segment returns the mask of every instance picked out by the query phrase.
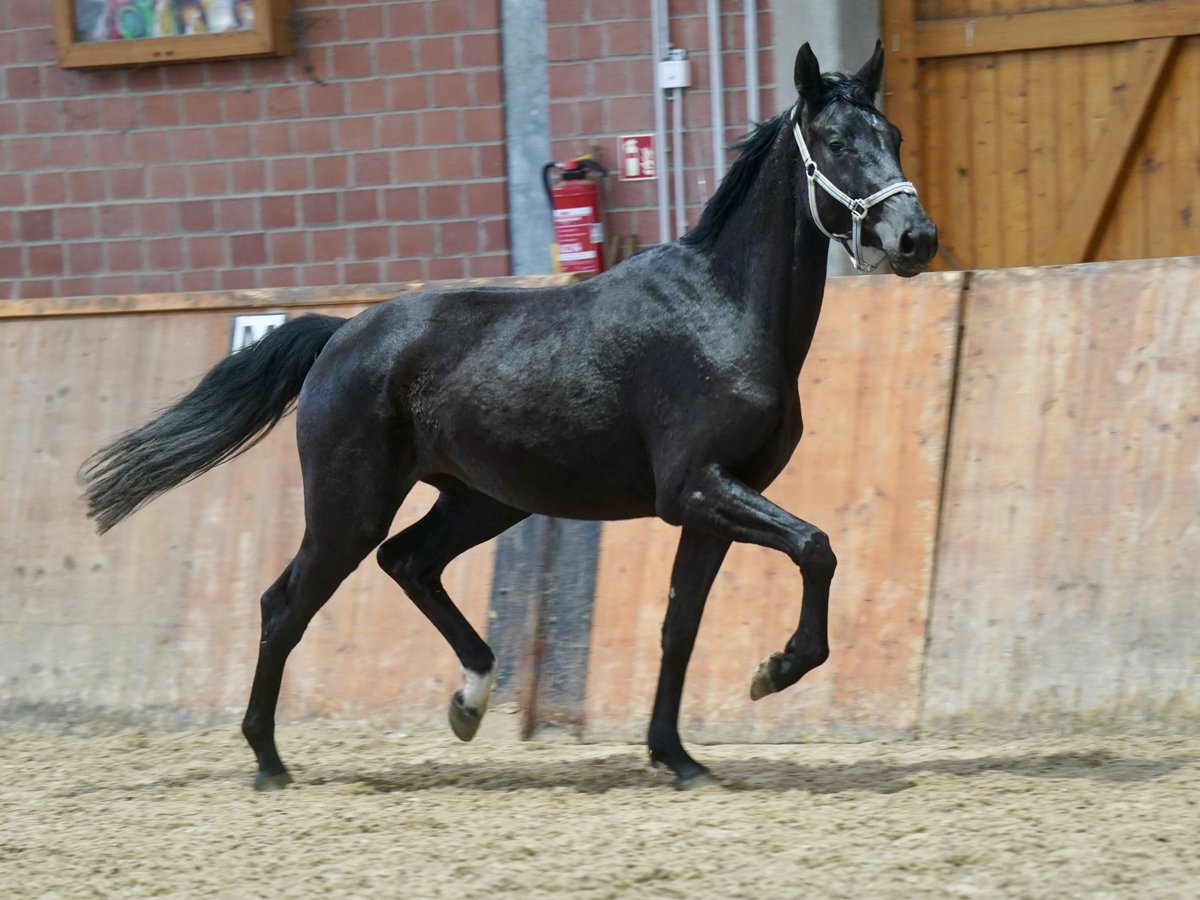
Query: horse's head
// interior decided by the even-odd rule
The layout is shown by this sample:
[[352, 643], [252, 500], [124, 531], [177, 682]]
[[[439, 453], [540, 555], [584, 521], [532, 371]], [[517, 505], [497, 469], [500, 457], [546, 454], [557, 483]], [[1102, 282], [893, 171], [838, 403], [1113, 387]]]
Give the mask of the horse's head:
[[863, 245], [881, 250], [897, 274], [907, 277], [918, 274], [929, 264], [937, 250], [937, 228], [916, 198], [916, 189], [906, 181], [899, 164], [900, 132], [873, 105], [881, 84], [884, 56], [882, 44], [878, 42], [871, 58], [854, 76], [837, 73], [821, 74], [817, 59], [807, 43], [799, 49], [795, 64], [795, 84], [800, 98], [795, 108], [793, 129], [803, 165], [806, 197], [798, 194], [798, 201], [821, 230], [844, 245], [859, 270], [875, 268], [863, 259]]

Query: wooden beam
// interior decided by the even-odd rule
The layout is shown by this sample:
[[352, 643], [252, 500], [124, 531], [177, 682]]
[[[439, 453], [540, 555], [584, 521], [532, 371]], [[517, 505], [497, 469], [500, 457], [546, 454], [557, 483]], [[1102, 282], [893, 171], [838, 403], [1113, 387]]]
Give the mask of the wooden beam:
[[914, 38], [915, 0], [890, 0], [882, 5], [882, 38], [887, 56], [884, 69], [883, 110], [888, 119], [899, 129], [905, 138], [908, 157], [905, 161], [906, 177], [920, 188], [922, 167], [920, 151], [922, 132], [919, 126], [919, 101], [918, 60]]
[[1127, 106], [1112, 111], [1096, 146], [1087, 154], [1092, 159], [1063, 217], [1063, 226], [1050, 258], [1062, 262], [1087, 262], [1093, 254], [1108, 213], [1125, 183], [1119, 176], [1132, 165], [1132, 156], [1149, 121], [1179, 40], [1174, 37], [1140, 41], [1134, 52], [1136, 57], [1130, 67], [1131, 76], [1127, 85]]
[[489, 287], [510, 288], [533, 288], [570, 284], [584, 279], [578, 275], [534, 275], [338, 287], [296, 288], [108, 296], [74, 298], [0, 299], [0, 319], [109, 314], [137, 314], [308, 307], [325, 307], [367, 305], [384, 301], [400, 294]]
[[1151, 0], [1110, 6], [1066, 9], [999, 15], [918, 21], [914, 28], [916, 58], [930, 58], [984, 54], [1109, 43], [1200, 34], [1200, 7], [1195, 0]]

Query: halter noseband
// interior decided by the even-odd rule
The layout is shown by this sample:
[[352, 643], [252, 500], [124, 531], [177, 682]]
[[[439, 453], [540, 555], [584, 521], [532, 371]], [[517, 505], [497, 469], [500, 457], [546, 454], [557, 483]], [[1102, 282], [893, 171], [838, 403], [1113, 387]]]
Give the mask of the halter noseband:
[[[860, 272], [869, 272], [874, 270], [882, 259], [873, 264], [867, 264], [862, 256], [861, 225], [871, 207], [897, 194], [904, 193], [917, 197], [917, 190], [911, 182], [906, 181], [893, 183], [862, 199], [851, 198], [821, 172], [811, 155], [802, 134], [798, 120], [799, 106], [793, 110], [793, 132], [803, 160], [808, 183], [808, 200], [812, 218], [818, 229], [830, 239], [838, 241], [849, 256], [855, 269]], [[819, 185], [830, 196], [848, 209], [852, 218], [852, 235], [831, 233], [824, 225], [817, 209], [814, 185]]]

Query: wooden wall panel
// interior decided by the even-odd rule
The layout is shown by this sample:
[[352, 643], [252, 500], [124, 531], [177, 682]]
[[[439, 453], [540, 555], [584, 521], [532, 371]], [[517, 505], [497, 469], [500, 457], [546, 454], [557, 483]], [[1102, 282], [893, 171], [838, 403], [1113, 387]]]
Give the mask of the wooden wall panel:
[[[160, 498], [101, 538], [84, 517], [74, 471], [87, 454], [124, 429], [139, 424], [194, 384], [200, 375], [227, 352], [232, 311], [43, 318], [4, 321], [0, 388], [7, 416], [0, 443], [5, 464], [0, 472], [0, 703], [111, 708], [126, 714], [161, 712], [206, 720], [238, 714], [248, 694], [258, 641], [258, 598], [294, 553], [302, 530], [301, 486], [291, 418], [248, 454]], [[378, 717], [391, 723], [440, 714], [460, 679], [457, 662], [435, 631], [369, 558], [317, 617], [289, 666], [280, 710], [283, 718], [320, 713]], [[484, 546], [453, 563], [445, 582], [469, 618], [483, 629], [491, 578], [491, 548]], [[432, 490], [417, 490], [398, 514], [397, 527], [419, 516], [432, 503]]]
[[[687, 681], [681, 725], [689, 738], [781, 740], [824, 735], [904, 734], [915, 727], [931, 562], [957, 330], [961, 277], [943, 274], [906, 282], [886, 277], [835, 279], [830, 283], [814, 347], [800, 383], [807, 431], [791, 464], [767, 493], [774, 501], [828, 531], [840, 561], [831, 599], [831, 660], [791, 689], [752, 704], [747, 693], [751, 675], [764, 655], [780, 649], [795, 628], [800, 606], [801, 579], [786, 556], [759, 547], [734, 546], [714, 586]], [[677, 531], [655, 520], [605, 525], [602, 533], [586, 709], [587, 735], [641, 737], [647, 724], [659, 663], [659, 637]]]
[[951, 444], [926, 675], [923, 727], [935, 731], [1060, 726], [1107, 726], [1135, 719], [1193, 727], [1200, 719], [1200, 344], [1200, 258], [975, 274], [969, 291], [959, 388]]

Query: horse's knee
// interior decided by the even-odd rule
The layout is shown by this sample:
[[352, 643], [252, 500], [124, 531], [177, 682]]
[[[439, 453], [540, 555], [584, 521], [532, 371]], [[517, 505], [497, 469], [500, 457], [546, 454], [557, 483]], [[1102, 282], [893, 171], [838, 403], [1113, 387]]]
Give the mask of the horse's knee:
[[405, 591], [410, 593], [429, 581], [431, 576], [436, 578], [436, 573], [430, 570], [429, 566], [423, 563], [413, 551], [400, 540], [386, 542], [380, 546], [376, 554], [377, 564], [400, 585]]
[[821, 578], [831, 578], [836, 570], [837, 558], [833, 551], [827, 534], [820, 531], [815, 531], [802, 542], [797, 559], [799, 566], [804, 573]]

